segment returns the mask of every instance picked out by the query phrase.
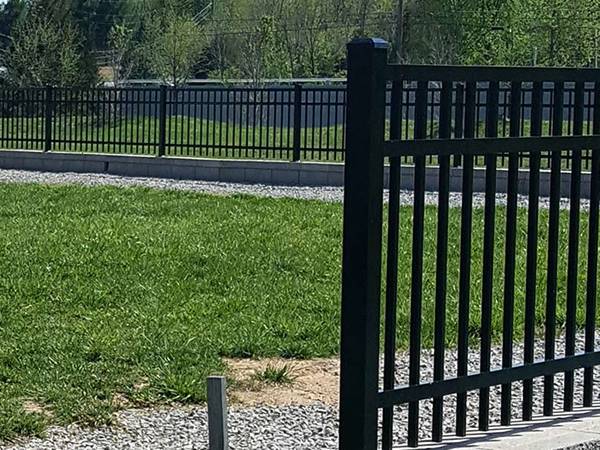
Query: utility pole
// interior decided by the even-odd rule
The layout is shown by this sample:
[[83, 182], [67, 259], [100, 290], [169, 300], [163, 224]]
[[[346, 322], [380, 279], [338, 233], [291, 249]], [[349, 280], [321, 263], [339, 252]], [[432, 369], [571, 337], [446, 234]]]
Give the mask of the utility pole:
[[404, 0], [397, 0], [397, 4], [395, 18], [395, 23], [393, 41], [393, 56], [394, 62], [399, 63], [403, 62], [403, 51], [404, 29]]
[[595, 30], [594, 43], [594, 67], [597, 68], [599, 67], [599, 61], [598, 48], [599, 34], [597, 29]]

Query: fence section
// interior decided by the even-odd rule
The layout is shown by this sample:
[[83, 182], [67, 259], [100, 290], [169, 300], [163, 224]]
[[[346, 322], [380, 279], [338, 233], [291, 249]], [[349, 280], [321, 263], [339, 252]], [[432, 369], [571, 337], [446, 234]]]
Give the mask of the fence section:
[[[0, 89], [0, 147], [7, 149], [45, 149], [49, 150], [198, 157], [290, 160], [343, 161], [345, 153], [346, 101], [346, 86], [299, 85], [292, 86], [255, 88], [247, 87], [187, 87], [183, 88], [157, 87], [75, 89], [58, 88], [34, 89]], [[409, 140], [414, 138], [417, 83], [404, 84], [397, 109], [397, 116], [401, 123], [399, 139]], [[425, 133], [427, 138], [438, 138], [440, 134], [442, 85], [438, 82], [432, 82], [426, 99], [428, 123]], [[451, 135], [459, 137], [465, 134], [466, 83], [460, 81], [453, 92]], [[511, 83], [500, 82], [498, 88], [498, 136], [509, 136], [511, 124]], [[551, 111], [555, 93], [552, 83], [543, 83], [541, 89], [541, 135], [550, 135], [554, 126]], [[487, 100], [487, 87], [477, 83], [474, 89], [474, 137], [485, 136], [485, 111]], [[562, 92], [564, 109], [562, 126], [565, 136], [574, 133], [575, 83], [566, 82]], [[521, 90], [520, 133], [528, 133], [532, 127], [531, 106], [534, 93], [532, 83], [523, 83]], [[584, 86], [583, 134], [590, 134], [593, 126], [593, 84], [587, 82]], [[392, 88], [387, 84], [385, 126], [390, 129], [392, 110]], [[588, 150], [582, 152], [582, 169], [591, 170], [591, 158]], [[550, 168], [550, 154], [542, 154], [540, 163], [543, 169]], [[518, 166], [526, 169], [529, 165], [529, 157], [521, 153]], [[499, 154], [499, 166], [508, 167], [507, 151]], [[436, 155], [428, 155], [426, 165], [438, 165]], [[485, 162], [482, 156], [474, 158], [475, 166], [483, 166]], [[565, 154], [563, 168], [570, 169], [570, 158]], [[451, 163], [458, 167], [463, 163], [458, 155]], [[405, 155], [402, 162], [413, 164], [413, 158]]]
[[0, 146], [7, 149], [16, 148], [38, 150], [43, 150], [46, 137], [46, 131], [44, 127], [47, 117], [47, 92], [43, 89], [0, 89]]
[[[379, 425], [378, 412], [382, 409], [381, 437], [384, 450], [392, 449], [395, 405], [408, 405], [407, 444], [416, 447], [423, 432], [421, 401], [433, 402], [430, 433], [434, 441], [442, 441], [445, 416], [454, 418], [454, 433], [465, 437], [473, 403], [467, 402], [469, 392], [478, 392], [478, 429], [487, 431], [491, 422], [492, 387], [499, 386], [500, 424], [507, 425], [518, 415], [529, 421], [538, 405], [548, 417], [556, 411], [559, 396], [562, 410], [571, 411], [575, 405], [575, 370], [582, 370], [583, 406], [592, 406], [593, 368], [600, 364], [600, 352], [595, 348], [598, 256], [598, 203], [600, 194], [600, 70], [451, 67], [387, 65], [387, 44], [372, 40], [357, 40], [349, 45], [348, 120], [345, 183], [342, 294], [340, 449], [376, 449]], [[408, 226], [400, 227], [400, 173], [406, 157], [414, 161], [414, 196]], [[439, 165], [439, 203], [434, 212], [425, 209], [426, 163], [432, 157]], [[463, 167], [462, 207], [449, 213], [449, 167], [458, 157]], [[473, 167], [479, 158], [486, 171], [485, 207], [481, 213], [473, 209]], [[581, 213], [581, 179], [583, 152], [587, 152], [592, 172], [591, 200], [585, 221]], [[552, 179], [548, 212], [541, 213], [539, 205], [540, 170], [543, 158], [549, 158]], [[519, 160], [527, 157], [529, 176], [528, 212], [525, 218], [518, 210]], [[503, 158], [508, 167], [508, 191], [505, 208], [497, 207], [496, 171]], [[396, 337], [403, 332], [408, 334], [408, 374], [396, 373]], [[569, 210], [561, 213], [561, 172], [566, 158], [571, 168]], [[433, 343], [433, 373], [422, 374], [422, 349], [426, 331]], [[382, 276], [385, 286], [383, 371], [379, 368]], [[387, 217], [383, 208], [384, 163], [389, 160], [389, 203]], [[406, 133], [403, 95], [408, 86], [413, 129]], [[456, 343], [456, 368], [445, 367], [447, 342]], [[520, 410], [513, 411], [513, 383], [523, 383]], [[392, 82], [390, 126], [386, 125], [386, 86]], [[410, 271], [410, 290], [400, 290], [397, 274]], [[502, 360], [494, 366], [491, 347], [497, 338]], [[533, 385], [541, 377], [543, 398], [536, 402]], [[576, 354], [577, 330], [584, 330], [584, 348]], [[515, 355], [514, 338], [522, 335], [523, 350]], [[526, 263], [517, 268], [516, 253], [526, 251]], [[556, 395], [555, 375], [563, 378], [561, 396]], [[522, 311], [523, 330], [515, 330], [516, 316]], [[425, 232], [435, 213], [436, 233]], [[473, 373], [474, 347], [478, 349], [478, 371]], [[543, 347], [543, 359], [535, 361], [535, 348]], [[564, 340], [564, 356], [557, 351], [557, 339]], [[406, 321], [397, 314], [410, 306]], [[407, 387], [396, 387], [397, 379], [405, 380]], [[564, 328], [564, 336], [557, 337], [557, 327]], [[456, 397], [451, 408], [444, 399]], [[566, 95], [566, 86], [573, 88], [573, 94]], [[505, 127], [501, 118], [510, 117]]]
[[7, 149], [38, 149], [67, 151], [200, 157], [337, 161], [343, 161], [345, 117], [345, 87], [297, 86], [258, 88], [242, 87], [188, 87], [184, 88], [156, 87], [75, 89], [57, 88], [35, 89], [5, 89], [0, 92], [0, 147]]

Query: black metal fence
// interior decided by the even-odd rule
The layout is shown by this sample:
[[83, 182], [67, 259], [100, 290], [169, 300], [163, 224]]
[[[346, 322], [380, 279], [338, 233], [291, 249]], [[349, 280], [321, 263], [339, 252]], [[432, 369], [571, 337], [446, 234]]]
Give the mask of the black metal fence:
[[[263, 88], [241, 87], [189, 87], [181, 88], [155, 87], [74, 89], [56, 88], [0, 90], [0, 148], [200, 157], [336, 161], [343, 161], [345, 153], [346, 86], [295, 85]], [[412, 139], [414, 135], [415, 111], [417, 87], [415, 83], [407, 83], [403, 89], [398, 113], [402, 121], [401, 139]], [[427, 138], [439, 138], [442, 88], [440, 82], [432, 82], [427, 97]], [[499, 85], [498, 108], [498, 136], [509, 136], [511, 124], [511, 86], [503, 81]], [[464, 133], [465, 83], [457, 83], [453, 101], [456, 106], [453, 111], [452, 134], [459, 138]], [[486, 86], [480, 83], [475, 85], [474, 136], [481, 137], [485, 131]], [[562, 95], [564, 99], [563, 129], [566, 134], [573, 134], [576, 86], [572, 83], [565, 83]], [[551, 83], [543, 83], [542, 88], [542, 135], [550, 135], [553, 127], [551, 108], [555, 94]], [[533, 84], [525, 83], [522, 87], [520, 132], [525, 133], [531, 129], [530, 106], [533, 94]], [[591, 134], [593, 106], [593, 84], [584, 84], [584, 134]], [[387, 86], [386, 99], [386, 123], [389, 131], [391, 114], [391, 86]], [[590, 170], [591, 160], [588, 150], [582, 153], [583, 169]], [[528, 155], [519, 155], [519, 167], [529, 167]], [[544, 154], [541, 160], [542, 168], [550, 168], [550, 157]], [[426, 164], [437, 165], [436, 155], [428, 155]], [[508, 162], [505, 152], [498, 156], [503, 168]], [[483, 157], [475, 157], [474, 165], [484, 165]], [[570, 168], [570, 160], [567, 156], [562, 163], [564, 168]], [[454, 166], [462, 165], [459, 157], [452, 160]], [[413, 163], [412, 157], [405, 156], [402, 162]]]
[[345, 86], [296, 86], [289, 87], [252, 88], [248, 87], [122, 88], [69, 89], [59, 88], [33, 89], [0, 89], [0, 147], [7, 149], [26, 149], [199, 157], [341, 161], [343, 156], [345, 129]]
[[[408, 445], [418, 446], [421, 400], [433, 400], [431, 435], [436, 442], [443, 438], [444, 397], [455, 396], [455, 433], [460, 436], [467, 434], [468, 392], [479, 391], [478, 429], [486, 431], [490, 424], [490, 387], [501, 385], [501, 424], [508, 425], [512, 417], [512, 383], [523, 383], [522, 419], [531, 421], [534, 404], [533, 379], [543, 377], [543, 414], [554, 414], [555, 374], [564, 373], [563, 409], [570, 412], [574, 406], [574, 370], [584, 370], [583, 406], [593, 405], [593, 367], [600, 364], [600, 351], [595, 351], [600, 177], [600, 70], [451, 67], [387, 65], [387, 44], [374, 40], [357, 40], [349, 45], [348, 118], [345, 187], [342, 292], [340, 449], [376, 449], [378, 440], [379, 410], [383, 408], [382, 448], [391, 449], [395, 405], [408, 404]], [[432, 301], [433, 329], [433, 380], [423, 380], [421, 374], [422, 339], [424, 319], [425, 166], [431, 156], [439, 162], [439, 199], [435, 248], [428, 253], [435, 261]], [[462, 159], [463, 171], [456, 300], [458, 311], [449, 310], [449, 174], [453, 158]], [[520, 158], [528, 158], [528, 208], [526, 222], [526, 263], [523, 286], [516, 282], [518, 175]], [[397, 387], [395, 366], [398, 305], [410, 305], [408, 387]], [[414, 158], [414, 195], [410, 236], [399, 236], [400, 171], [405, 157]], [[540, 171], [544, 151], [549, 152], [551, 177], [547, 230], [543, 230], [548, 260], [538, 257], [542, 226], [539, 205]], [[474, 234], [473, 169], [476, 158], [484, 158], [486, 182], [482, 236]], [[567, 249], [559, 245], [561, 172], [564, 158], [570, 158], [570, 206], [568, 214]], [[508, 196], [504, 215], [505, 234], [497, 236], [496, 170], [503, 157], [508, 163]], [[586, 150], [592, 171], [586, 242], [580, 222], [582, 152]], [[448, 317], [456, 324], [457, 368], [450, 378], [445, 364]], [[523, 365], [513, 367], [516, 306], [524, 311]], [[399, 298], [398, 277], [399, 255], [411, 255], [411, 280], [409, 298]], [[492, 371], [491, 358], [493, 323], [502, 323], [502, 369]], [[383, 254], [385, 258], [385, 299], [383, 384], [379, 382], [380, 332]], [[404, 105], [406, 87], [413, 89], [411, 104], [415, 132], [406, 135]], [[475, 335], [479, 345], [479, 373], [469, 373], [469, 342]], [[384, 161], [389, 160], [389, 204], [387, 218], [383, 215]], [[557, 325], [564, 325], [565, 355], [559, 358], [556, 351]], [[392, 82], [391, 126], [386, 128], [386, 86]], [[534, 360], [534, 350], [543, 324], [544, 360]], [[577, 326], [585, 329], [585, 351], [575, 354]], [[565, 292], [559, 289], [559, 266], [566, 267]], [[481, 281], [481, 292], [471, 292], [473, 277]], [[483, 267], [472, 267], [476, 248]], [[499, 289], [502, 311], [492, 307]], [[545, 298], [539, 298], [538, 283], [545, 283]], [[585, 249], [587, 268], [580, 261], [580, 247]], [[497, 238], [504, 242], [504, 251], [498, 256]], [[501, 114], [511, 118], [506, 128], [502, 126]], [[478, 321], [470, 315], [474, 306], [481, 315]], [[499, 276], [494, 267], [500, 260], [504, 264]], [[431, 97], [436, 97], [435, 112], [431, 114]], [[565, 311], [558, 311], [559, 299], [564, 300]], [[567, 83], [572, 86], [573, 94], [565, 95]], [[581, 281], [586, 295], [577, 292]], [[382, 243], [387, 228], [387, 248]], [[516, 304], [517, 292], [524, 304]], [[438, 131], [430, 133], [433, 122]]]

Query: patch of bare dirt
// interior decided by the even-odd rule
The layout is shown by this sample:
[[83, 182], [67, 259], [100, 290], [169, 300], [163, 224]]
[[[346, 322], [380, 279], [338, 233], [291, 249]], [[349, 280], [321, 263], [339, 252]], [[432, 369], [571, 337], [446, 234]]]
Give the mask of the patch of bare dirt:
[[127, 397], [127, 396], [121, 393], [114, 393], [111, 399], [112, 405], [120, 409], [124, 409], [132, 407], [132, 403], [131, 402]]
[[35, 401], [29, 399], [23, 400], [22, 406], [23, 410], [27, 413], [34, 414], [38, 414], [50, 418], [53, 416], [51, 411], [45, 406]]
[[[229, 370], [229, 375], [234, 381], [231, 390], [231, 403], [246, 406], [256, 406], [260, 405], [271, 406], [298, 405], [308, 405], [318, 403], [334, 406], [338, 404], [339, 382], [339, 359], [290, 360], [277, 358], [268, 358], [259, 360], [239, 359], [229, 359], [225, 360]], [[279, 368], [286, 366], [292, 382], [277, 384], [257, 381], [257, 374], [269, 367]]]

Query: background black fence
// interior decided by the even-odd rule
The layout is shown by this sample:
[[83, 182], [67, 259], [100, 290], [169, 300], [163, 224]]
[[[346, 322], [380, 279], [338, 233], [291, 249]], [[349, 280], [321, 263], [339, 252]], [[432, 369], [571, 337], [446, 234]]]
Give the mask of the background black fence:
[[0, 91], [0, 147], [7, 149], [24, 149], [201, 157], [337, 161], [343, 160], [345, 128], [345, 86], [296, 86], [286, 87], [252, 88], [248, 87], [200, 87], [173, 88], [165, 87], [72, 89], [56, 88], [34, 89], [5, 89]]
[[[62, 88], [0, 89], [0, 148], [200, 157], [290, 160], [343, 161], [345, 152], [346, 85], [298, 85], [293, 86], [253, 87], [143, 87], [72, 89]], [[400, 109], [402, 139], [413, 139], [414, 132], [416, 83], [407, 83], [403, 91]], [[433, 83], [427, 97], [428, 138], [439, 137], [441, 85]], [[453, 94], [453, 112], [452, 135], [458, 137], [465, 135], [465, 83], [458, 83]], [[511, 122], [510, 103], [511, 95], [509, 83], [499, 83], [498, 135], [509, 136]], [[475, 114], [475, 137], [482, 137], [485, 132], [485, 106], [487, 102], [487, 83], [476, 83]], [[542, 135], [550, 135], [554, 124], [550, 109], [555, 95], [551, 82], [542, 86]], [[566, 83], [564, 89], [564, 135], [572, 135], [574, 123], [575, 83]], [[520, 131], [526, 133], [531, 126], [532, 83], [525, 83], [522, 88]], [[584, 85], [584, 134], [591, 133], [594, 102], [593, 83]], [[391, 86], [388, 86], [386, 101], [386, 122], [389, 130], [391, 112]], [[584, 170], [589, 170], [591, 162], [589, 151], [582, 154]], [[520, 155], [519, 160], [520, 167], [529, 167], [528, 155]], [[550, 168], [550, 158], [546, 153], [541, 160], [542, 168]], [[426, 164], [437, 165], [437, 157], [429, 155]], [[504, 167], [507, 163], [506, 154], [501, 154], [499, 163]], [[477, 157], [474, 162], [477, 167], [484, 164], [483, 157]], [[570, 168], [570, 160], [567, 156], [562, 163], [564, 168]], [[458, 156], [452, 161], [456, 167], [462, 164]], [[412, 163], [412, 157], [405, 157], [403, 162]]]
[[[348, 148], [345, 175], [341, 348], [340, 449], [376, 449], [379, 435], [384, 450], [394, 448], [393, 424], [398, 414], [397, 405], [407, 405], [407, 444], [415, 448], [424, 434], [439, 442], [448, 431], [444, 417], [453, 417], [453, 433], [464, 437], [473, 415], [480, 431], [488, 431], [492, 422], [492, 411], [498, 408], [500, 425], [508, 425], [517, 417], [530, 422], [535, 411], [551, 417], [556, 410], [571, 411], [577, 406], [592, 407], [594, 399], [594, 367], [600, 366], [600, 351], [596, 345], [599, 214], [600, 198], [600, 70], [387, 65], [386, 43], [360, 38], [349, 45]], [[400, 178], [405, 158], [414, 158], [412, 208], [400, 209]], [[425, 208], [426, 163], [434, 158], [439, 164], [437, 209]], [[460, 208], [450, 210], [450, 165], [458, 157], [463, 165]], [[473, 209], [474, 161], [482, 159], [485, 169], [485, 202], [483, 211]], [[541, 163], [550, 151], [550, 194], [547, 211], [540, 206]], [[396, 338], [400, 332], [408, 334], [407, 375], [396, 370]], [[518, 214], [519, 162], [527, 164], [527, 212]], [[497, 167], [508, 162], [506, 207], [497, 207]], [[427, 332], [431, 330], [433, 373], [423, 370], [423, 346]], [[581, 180], [584, 154], [591, 158], [591, 184], [585, 188]], [[570, 190], [568, 210], [561, 213], [561, 184], [567, 182]], [[389, 161], [389, 203], [384, 208], [384, 163]], [[386, 126], [386, 85], [392, 83], [391, 118]], [[446, 361], [448, 342], [456, 342], [456, 366]], [[399, 273], [410, 271], [410, 290], [399, 284]], [[582, 214], [582, 190], [589, 189], [588, 214]], [[381, 323], [384, 322], [383, 369], [380, 365]], [[432, 402], [425, 431], [423, 402]], [[501, 360], [493, 362], [492, 345], [497, 340]], [[433, 217], [436, 226], [434, 235], [425, 232]], [[478, 406], [467, 400], [470, 393], [478, 393]], [[563, 171], [565, 159], [571, 168], [567, 177]], [[407, 132], [406, 116], [415, 118]], [[519, 251], [526, 261], [517, 268]], [[558, 351], [557, 341], [564, 343], [564, 351]], [[583, 345], [576, 345], [579, 332]]]

